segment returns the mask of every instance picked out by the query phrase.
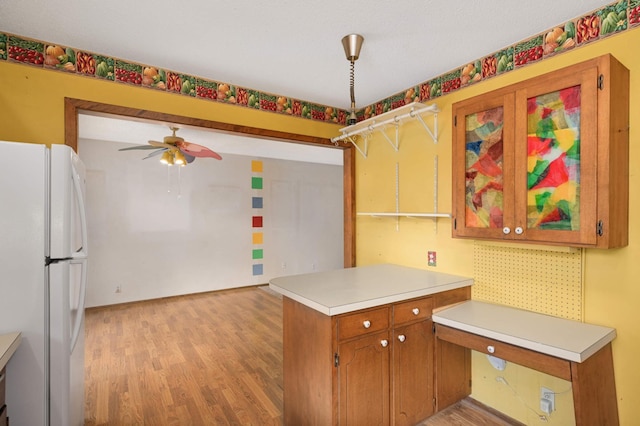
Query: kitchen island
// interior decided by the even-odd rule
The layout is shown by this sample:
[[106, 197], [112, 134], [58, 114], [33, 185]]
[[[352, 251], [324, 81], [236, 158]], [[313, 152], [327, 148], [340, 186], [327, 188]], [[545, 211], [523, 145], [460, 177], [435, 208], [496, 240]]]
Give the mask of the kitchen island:
[[382, 264], [271, 279], [269, 287], [283, 296], [284, 418], [284, 425], [347, 425], [352, 424], [413, 425], [433, 414], [438, 409], [435, 391], [434, 330], [431, 318], [433, 309], [468, 300], [473, 279], [396, 265]]

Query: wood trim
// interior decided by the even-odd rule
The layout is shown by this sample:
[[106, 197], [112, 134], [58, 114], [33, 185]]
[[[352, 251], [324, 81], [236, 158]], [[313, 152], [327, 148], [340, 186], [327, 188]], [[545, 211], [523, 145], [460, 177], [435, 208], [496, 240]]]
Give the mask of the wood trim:
[[596, 353], [581, 363], [571, 362], [574, 408], [577, 425], [618, 425], [619, 421], [611, 342]]
[[124, 116], [134, 120], [152, 120], [199, 127], [219, 131], [280, 141], [284, 143], [295, 143], [324, 146], [343, 150], [343, 189], [344, 223], [343, 229], [344, 237], [344, 267], [350, 267], [355, 266], [355, 160], [354, 149], [352, 145], [336, 146], [330, 139], [325, 138], [221, 122], [140, 109], [91, 101], [64, 97], [64, 121], [65, 133], [64, 138], [65, 144], [77, 151], [78, 141], [78, 113], [81, 111], [88, 114], [98, 115], [105, 114]]
[[571, 381], [571, 368], [570, 361], [565, 360], [552, 356], [488, 338], [439, 324], [436, 324], [436, 337], [441, 340], [447, 341], [485, 354], [489, 354], [487, 348], [489, 345], [495, 347], [492, 355], [541, 372], [569, 381]]

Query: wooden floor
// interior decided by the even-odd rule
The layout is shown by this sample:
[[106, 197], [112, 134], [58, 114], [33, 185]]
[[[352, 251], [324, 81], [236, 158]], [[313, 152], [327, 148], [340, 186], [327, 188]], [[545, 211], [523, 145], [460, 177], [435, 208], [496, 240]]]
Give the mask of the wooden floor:
[[254, 287], [86, 310], [86, 344], [85, 425], [281, 425], [282, 418], [282, 301], [272, 294]]
[[[282, 424], [282, 302], [279, 296], [264, 288], [246, 288], [90, 309], [86, 313], [86, 344], [85, 425], [134, 425], [246, 425], [265, 426]], [[473, 407], [460, 403], [422, 423], [422, 426], [512, 425]]]

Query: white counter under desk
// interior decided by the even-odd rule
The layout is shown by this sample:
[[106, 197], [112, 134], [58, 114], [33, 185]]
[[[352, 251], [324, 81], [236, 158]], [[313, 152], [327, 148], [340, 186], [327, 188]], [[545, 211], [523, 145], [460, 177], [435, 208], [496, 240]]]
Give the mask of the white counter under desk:
[[470, 363], [469, 349], [484, 353], [570, 381], [572, 385], [576, 425], [619, 425], [611, 343], [616, 336], [615, 329], [551, 316], [491, 303], [469, 300], [433, 313], [433, 320], [436, 325], [436, 357], [439, 376], [446, 379], [437, 386], [444, 404], [450, 404], [469, 395]]

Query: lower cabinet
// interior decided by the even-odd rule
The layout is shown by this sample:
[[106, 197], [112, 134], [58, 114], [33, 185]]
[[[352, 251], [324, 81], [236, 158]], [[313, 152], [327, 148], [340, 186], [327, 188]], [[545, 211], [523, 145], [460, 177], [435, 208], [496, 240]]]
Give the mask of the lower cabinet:
[[339, 402], [340, 424], [382, 425], [389, 424], [389, 409], [390, 405], [389, 394], [390, 387], [389, 366], [390, 357], [389, 338], [389, 332], [384, 332], [366, 336], [340, 344], [338, 349], [339, 359], [338, 371], [339, 383]]
[[434, 348], [433, 325], [432, 320], [424, 320], [419, 322], [394, 329], [393, 350], [393, 420], [391, 424], [398, 426], [413, 425], [430, 416], [434, 413]]
[[431, 317], [433, 308], [470, 299], [470, 289], [467, 287], [424, 297], [330, 317], [285, 297], [283, 302], [284, 350], [284, 425], [392, 425], [396, 426], [413, 425], [434, 414], [437, 405], [434, 393], [435, 379], [435, 339]]

